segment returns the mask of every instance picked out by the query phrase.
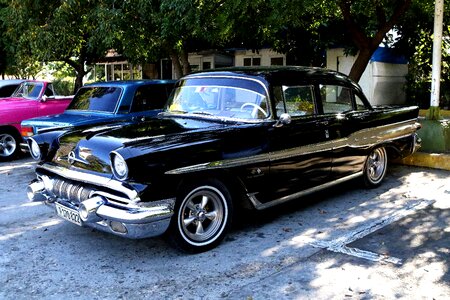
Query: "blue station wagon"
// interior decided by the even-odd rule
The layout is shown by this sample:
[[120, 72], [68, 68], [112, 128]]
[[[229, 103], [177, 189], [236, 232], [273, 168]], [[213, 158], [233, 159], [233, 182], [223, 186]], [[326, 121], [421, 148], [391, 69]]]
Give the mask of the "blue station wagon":
[[21, 134], [25, 141], [21, 146], [23, 151], [28, 151], [27, 139], [43, 130], [48, 129], [68, 127], [84, 125], [97, 125], [106, 123], [136, 121], [155, 116], [163, 109], [175, 83], [173, 80], [131, 80], [127, 81], [119, 81], [99, 82], [86, 85], [79, 89], [74, 98], [64, 113], [28, 119], [21, 122]]

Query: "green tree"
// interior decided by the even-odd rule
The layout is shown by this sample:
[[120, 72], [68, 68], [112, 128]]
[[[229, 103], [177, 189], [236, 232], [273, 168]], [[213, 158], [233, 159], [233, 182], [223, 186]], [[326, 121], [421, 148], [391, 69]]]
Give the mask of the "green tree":
[[12, 54], [14, 46], [12, 42], [5, 33], [8, 25], [4, 22], [5, 16], [5, 9], [7, 6], [7, 2], [0, 0], [0, 74], [3, 80], [6, 72], [10, 66], [14, 64], [13, 56]]
[[355, 80], [359, 80], [374, 52], [382, 42], [390, 40], [389, 31], [399, 24], [411, 4], [412, 0], [276, 0], [269, 1], [258, 0], [229, 0], [225, 1], [212, 1], [219, 3], [220, 11], [215, 15], [222, 41], [252, 49], [257, 49], [264, 46], [273, 48], [291, 55], [291, 62], [307, 65], [323, 65], [326, 49], [333, 45], [345, 46], [349, 52], [357, 54], [356, 60], [351, 69], [349, 76]]
[[[327, 0], [294, 0], [279, 6], [283, 9], [275, 12], [280, 17], [285, 10], [289, 12], [284, 22], [292, 25], [289, 29], [292, 36], [300, 38], [295, 42], [301, 45], [318, 45], [317, 50], [322, 50], [332, 45], [344, 46], [349, 53], [353, 53], [357, 55], [349, 75], [354, 81], [359, 81], [372, 55], [381, 43], [390, 39], [389, 32], [399, 24], [411, 4], [411, 0], [339, 0], [335, 1]], [[306, 29], [307, 35], [294, 34], [298, 30], [300, 34]]]
[[389, 38], [387, 35], [390, 30], [394, 29], [394, 26], [399, 23], [401, 18], [406, 12], [411, 4], [412, 0], [395, 0], [397, 1], [381, 0], [353, 1], [348, 0], [337, 1], [343, 20], [352, 40], [358, 49], [358, 55], [351, 69], [349, 76], [354, 80], [359, 81], [371, 57], [380, 44], [385, 40]]
[[108, 42], [112, 40], [109, 36], [114, 34], [109, 26], [103, 23], [98, 24], [98, 20], [103, 16], [103, 12], [113, 5], [114, 0], [95, 1], [83, 0], [50, 1], [36, 0], [11, 0], [6, 10], [6, 22], [9, 36], [16, 38], [16, 55], [22, 60], [27, 57], [44, 62], [61, 61], [66, 63], [72, 67], [76, 73], [75, 90], [82, 86], [84, 77], [89, 71], [86, 67], [105, 55], [108, 46]]
[[191, 71], [187, 53], [213, 47], [208, 37], [215, 31], [214, 24], [214, 19], [217, 15], [214, 10], [218, 1], [186, 0], [157, 0], [153, 1], [143, 0], [134, 1], [124, 1], [116, 4], [111, 15], [115, 16], [111, 23], [118, 28], [114, 43], [118, 51], [123, 54], [132, 62], [151, 62], [163, 57], [170, 57], [174, 67], [176, 79]]
[[[405, 16], [401, 26], [398, 27], [399, 33], [402, 37], [395, 45], [396, 49], [401, 53], [405, 54], [409, 61], [409, 67], [407, 79], [407, 98], [411, 103], [420, 105], [423, 108], [428, 108], [430, 101], [431, 83], [432, 61], [433, 32], [434, 28], [434, 0], [425, 0], [423, 1], [414, 1], [410, 9]], [[450, 105], [450, 27], [446, 25], [450, 17], [450, 2], [445, 2], [444, 17], [442, 52], [441, 93], [440, 105], [444, 107]]]

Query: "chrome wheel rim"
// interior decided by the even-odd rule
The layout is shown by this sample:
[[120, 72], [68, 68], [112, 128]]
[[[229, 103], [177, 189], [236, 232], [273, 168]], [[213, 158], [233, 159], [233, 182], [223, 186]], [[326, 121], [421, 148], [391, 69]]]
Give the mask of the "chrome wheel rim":
[[0, 134], [0, 156], [3, 157], [8, 157], [12, 155], [15, 151], [17, 146], [16, 145], [16, 141], [14, 137], [12, 135], [8, 134]]
[[180, 207], [178, 214], [178, 226], [183, 237], [187, 242], [193, 245], [199, 246], [208, 244], [217, 239], [225, 228], [225, 222], [228, 212], [224, 195], [216, 188], [209, 186], [205, 186], [194, 189], [184, 199]]
[[378, 183], [383, 177], [386, 169], [386, 165], [387, 161], [386, 152], [384, 148], [377, 148], [368, 156], [366, 170], [368, 179], [372, 182], [374, 183]]

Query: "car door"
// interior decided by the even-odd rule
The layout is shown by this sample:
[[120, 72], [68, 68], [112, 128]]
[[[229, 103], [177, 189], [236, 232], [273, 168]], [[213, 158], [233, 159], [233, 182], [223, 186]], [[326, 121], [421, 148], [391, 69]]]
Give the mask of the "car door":
[[365, 105], [363, 100], [358, 97], [358, 101], [355, 101], [356, 92], [353, 88], [336, 83], [324, 84], [319, 86], [321, 99], [321, 106], [323, 111], [323, 115], [327, 120], [329, 124], [329, 131], [330, 137], [336, 142], [333, 142], [333, 158], [331, 179], [337, 179], [355, 174], [361, 170], [367, 155], [367, 148], [364, 144], [364, 136], [355, 135], [360, 131], [371, 126], [370, 117], [371, 119], [370, 107]]
[[289, 114], [291, 118], [290, 124], [277, 124], [270, 129], [270, 150], [271, 154], [270, 171], [271, 200], [281, 200], [293, 196], [306, 189], [319, 185], [328, 179], [331, 169], [331, 150], [329, 146], [328, 121], [318, 114], [316, 99], [316, 87], [312, 84], [297, 85], [274, 87], [274, 98], [276, 102], [275, 108], [277, 117], [283, 113]]
[[45, 101], [40, 101], [38, 100], [39, 105], [38, 114], [37, 116], [51, 115], [63, 113], [69, 104], [71, 100], [65, 100], [61, 99], [57, 100], [53, 98], [50, 98]]
[[51, 115], [56, 114], [63, 113], [69, 104], [70, 102], [69, 98], [65, 99], [56, 99], [54, 94], [53, 89], [51, 84], [47, 84], [47, 85], [37, 101], [38, 101], [38, 107], [37, 116]]

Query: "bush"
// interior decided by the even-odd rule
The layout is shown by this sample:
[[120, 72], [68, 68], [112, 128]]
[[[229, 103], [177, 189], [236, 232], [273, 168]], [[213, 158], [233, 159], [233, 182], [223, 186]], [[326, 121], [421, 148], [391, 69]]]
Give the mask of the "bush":
[[73, 95], [74, 93], [74, 81], [72, 80], [59, 79], [55, 79], [53, 82], [54, 87], [55, 91], [58, 95], [65, 95], [63, 96]]
[[[427, 109], [430, 107], [431, 89], [431, 82], [414, 82], [408, 81], [406, 87], [406, 96], [408, 104], [417, 105], [422, 109]], [[440, 88], [440, 95], [439, 106], [443, 109], [450, 109], [450, 82], [442, 82]]]

